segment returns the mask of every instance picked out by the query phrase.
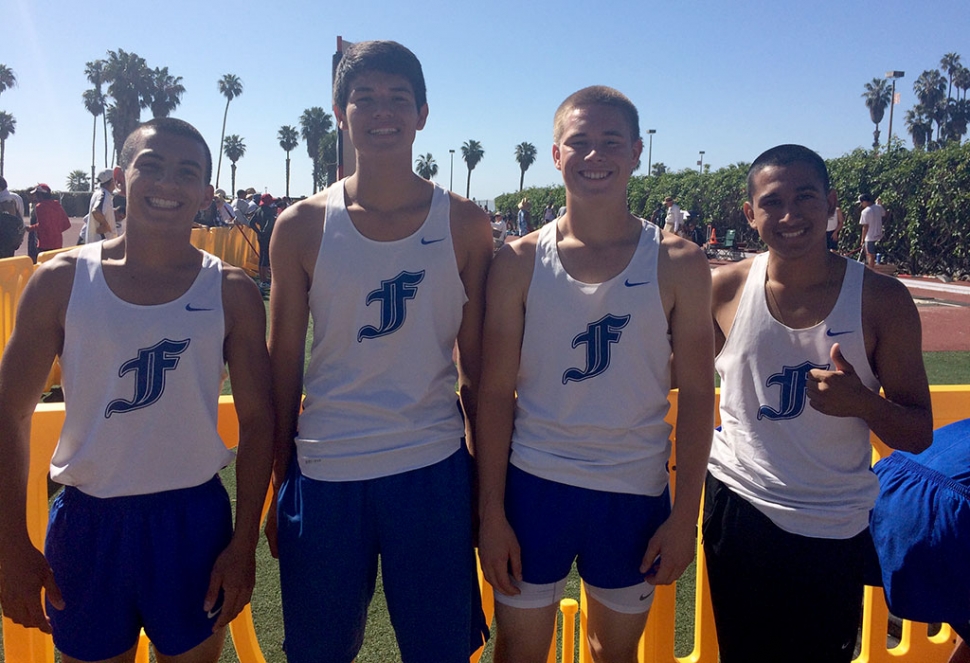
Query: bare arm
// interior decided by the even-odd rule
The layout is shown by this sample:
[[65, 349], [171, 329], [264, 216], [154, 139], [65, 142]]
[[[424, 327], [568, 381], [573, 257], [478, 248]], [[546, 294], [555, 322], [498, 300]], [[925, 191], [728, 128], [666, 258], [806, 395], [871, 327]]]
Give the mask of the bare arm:
[[[273, 275], [270, 303], [270, 321], [269, 348], [275, 415], [273, 488], [275, 497], [284, 479], [291, 459], [302, 397], [305, 345], [309, 316], [308, 298], [311, 274], [320, 242], [324, 209], [316, 198], [296, 205], [284, 211], [277, 221], [270, 244], [270, 252]], [[276, 557], [275, 508], [271, 508], [267, 523], [267, 534], [272, 552]]]
[[63, 343], [63, 320], [73, 280], [74, 262], [60, 258], [39, 268], [28, 284], [20, 301], [15, 328], [0, 362], [0, 491], [0, 600], [4, 615], [17, 623], [49, 633], [50, 627], [41, 602], [42, 587], [56, 607], [64, 606], [47, 561], [29, 539], [26, 517], [26, 494], [29, 466], [29, 450], [31, 419], [54, 358], [61, 350]]
[[490, 272], [487, 287], [482, 378], [479, 393], [479, 415], [477, 424], [478, 452], [476, 457], [479, 474], [479, 514], [481, 522], [479, 552], [484, 576], [501, 594], [512, 595], [518, 593], [509, 576], [509, 564], [514, 578], [521, 579], [521, 562], [519, 544], [506, 518], [504, 500], [515, 404], [515, 391], [525, 319], [525, 298], [529, 285], [535, 249], [535, 238], [531, 236], [500, 249]]
[[464, 305], [462, 321], [458, 334], [458, 389], [466, 421], [466, 444], [473, 456], [475, 451], [474, 434], [477, 415], [477, 395], [482, 363], [482, 330], [485, 308], [485, 283], [492, 256], [492, 242], [491, 227], [486, 214], [475, 204], [464, 200], [458, 205], [453, 196], [452, 215], [452, 225], [456, 253], [459, 257], [460, 274], [468, 300]]
[[832, 348], [833, 371], [812, 371], [807, 382], [807, 391], [812, 407], [828, 415], [861, 418], [884, 443], [893, 448], [918, 453], [927, 448], [932, 441], [932, 405], [922, 357], [920, 320], [917, 309], [905, 287], [895, 280], [867, 270], [864, 277], [863, 294], [863, 323], [867, 352], [873, 370], [883, 387], [885, 398], [866, 388], [856, 374], [854, 367], [843, 358], [837, 343]]
[[710, 269], [703, 252], [689, 242], [665, 237], [660, 264], [660, 283], [669, 318], [676, 381], [679, 391], [676, 424], [676, 494], [671, 515], [650, 540], [641, 567], [641, 572], [647, 573], [658, 555], [661, 559], [660, 566], [648, 581], [654, 584], [669, 584], [680, 576], [693, 559], [695, 546], [695, 532], [714, 425], [714, 334], [710, 311], [711, 293]]
[[220, 588], [224, 590], [224, 605], [213, 630], [224, 627], [249, 603], [255, 582], [255, 551], [258, 541], [260, 520], [273, 460], [273, 414], [271, 397], [269, 360], [265, 342], [265, 311], [260, 293], [253, 282], [240, 270], [226, 266], [223, 283], [223, 300], [226, 322], [224, 352], [232, 381], [233, 395], [240, 431], [236, 463], [236, 521], [232, 540], [217, 560], [212, 572], [204, 609], [211, 610], [217, 599]]

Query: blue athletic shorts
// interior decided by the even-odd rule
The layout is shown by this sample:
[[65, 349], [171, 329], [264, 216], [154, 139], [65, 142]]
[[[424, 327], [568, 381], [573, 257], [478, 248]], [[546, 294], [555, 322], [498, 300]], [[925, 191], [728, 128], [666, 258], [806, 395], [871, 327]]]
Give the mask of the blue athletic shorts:
[[170, 656], [182, 654], [209, 638], [221, 607], [221, 598], [210, 613], [202, 608], [214, 562], [232, 537], [231, 509], [227, 493], [217, 477], [197, 487], [151, 494], [102, 499], [90, 496], [67, 485], [51, 506], [45, 553], [66, 604], [63, 612], [46, 603], [57, 649], [79, 660], [103, 660], [122, 654], [135, 645], [142, 627], [160, 653]]
[[965, 638], [970, 634], [970, 484], [970, 418], [936, 430], [931, 448], [918, 455], [896, 451], [875, 465], [874, 470], [880, 481], [880, 492], [870, 516], [870, 528], [879, 558], [888, 606], [896, 616], [919, 621], [951, 623]]
[[506, 515], [521, 548], [523, 581], [534, 584], [556, 583], [568, 575], [574, 560], [580, 575], [587, 584], [604, 589], [615, 589], [641, 584], [645, 580], [640, 568], [649, 540], [670, 515], [671, 508], [668, 488], [658, 497], [591, 490], [538, 478], [510, 465], [506, 485]]
[[404, 663], [467, 663], [471, 653], [481, 647], [488, 632], [482, 611], [472, 539], [471, 516], [471, 458], [463, 447], [447, 459], [427, 467], [395, 475], [367, 480], [341, 482], [319, 481], [304, 477], [295, 458], [278, 495], [278, 539], [286, 656], [290, 663], [352, 662], [361, 647], [368, 606], [375, 590], [378, 557], [388, 609]]

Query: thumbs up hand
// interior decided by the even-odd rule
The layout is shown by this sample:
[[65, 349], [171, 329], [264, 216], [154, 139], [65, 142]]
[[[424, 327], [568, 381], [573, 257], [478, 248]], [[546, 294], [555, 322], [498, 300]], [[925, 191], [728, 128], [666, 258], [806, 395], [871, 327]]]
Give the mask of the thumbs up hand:
[[840, 344], [836, 342], [831, 348], [830, 357], [835, 370], [813, 369], [809, 374], [806, 381], [806, 391], [811, 406], [818, 411], [828, 415], [840, 417], [863, 417], [867, 397], [871, 397], [873, 393], [863, 385], [851, 363], [846, 360], [841, 351]]

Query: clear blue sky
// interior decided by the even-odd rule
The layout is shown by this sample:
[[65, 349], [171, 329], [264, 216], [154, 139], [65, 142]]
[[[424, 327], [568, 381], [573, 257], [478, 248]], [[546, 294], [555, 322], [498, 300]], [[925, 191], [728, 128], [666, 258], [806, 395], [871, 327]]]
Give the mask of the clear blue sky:
[[[187, 90], [175, 115], [196, 125], [214, 148], [218, 141], [225, 99], [218, 93], [217, 80], [228, 72], [241, 77], [245, 92], [230, 105], [227, 132], [242, 135], [248, 151], [238, 165], [237, 185], [284, 194], [284, 155], [275, 135], [282, 124], [297, 125], [301, 111], [316, 104], [330, 110], [330, 63], [338, 34], [351, 41], [392, 38], [411, 48], [424, 63], [431, 117], [414, 144], [414, 156], [430, 152], [439, 165], [438, 181], [449, 186], [449, 149], [455, 149], [454, 189], [464, 195], [467, 172], [459, 148], [468, 138], [481, 141], [486, 155], [472, 174], [471, 197], [485, 199], [518, 189], [519, 172], [513, 147], [524, 140], [535, 144], [540, 156], [525, 176], [526, 186], [561, 183], [550, 157], [552, 114], [567, 94], [590, 84], [612, 85], [627, 94], [640, 109], [642, 130], [655, 129], [652, 158], [676, 170], [695, 166], [700, 149], [713, 169], [753, 158], [767, 147], [786, 142], [804, 143], [828, 159], [871, 144], [873, 127], [861, 97], [864, 83], [893, 69], [905, 71], [892, 131], [908, 138], [902, 116], [915, 103], [911, 85], [923, 69], [938, 68], [942, 54], [956, 52], [970, 65], [970, 5], [964, 0], [809, 1], [658, 2], [625, 0], [614, 2], [465, 2], [461, 0], [316, 2], [186, 1], [91, 4], [65, 1], [11, 0], [4, 5], [5, 28], [0, 61], [14, 70], [20, 84], [0, 95], [0, 108], [17, 117], [16, 134], [7, 140], [5, 174], [13, 189], [44, 181], [61, 190], [71, 169], [90, 171], [92, 119], [82, 105], [85, 63], [121, 47], [181, 76]], [[303, 142], [293, 153], [291, 194], [310, 194], [310, 164]], [[228, 162], [224, 160], [221, 185], [229, 190]], [[104, 155], [98, 130], [99, 169]], [[889, 113], [880, 128], [885, 141]]]

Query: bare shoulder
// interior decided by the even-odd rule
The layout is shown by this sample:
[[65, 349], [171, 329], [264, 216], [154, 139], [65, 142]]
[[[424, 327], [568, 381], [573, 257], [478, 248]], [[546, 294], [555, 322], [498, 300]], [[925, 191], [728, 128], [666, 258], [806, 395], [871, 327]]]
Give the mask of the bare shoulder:
[[65, 306], [70, 297], [77, 265], [79, 250], [58, 254], [52, 259], [38, 266], [29, 281], [23, 296], [29, 303], [32, 298], [36, 297], [47, 303], [61, 302]]
[[660, 261], [661, 269], [679, 271], [710, 270], [706, 255], [702, 249], [693, 242], [661, 229]]
[[482, 234], [486, 233], [491, 236], [488, 214], [475, 203], [453, 193], [449, 193], [450, 199], [450, 218], [454, 234]]
[[716, 310], [719, 305], [732, 301], [738, 297], [746, 281], [752, 265], [753, 257], [740, 261], [721, 266], [715, 269], [712, 274], [712, 302]]
[[252, 278], [242, 269], [224, 263], [222, 275], [223, 281], [223, 298], [225, 305], [230, 306], [241, 304], [251, 305], [253, 301], [261, 301], [262, 297], [258, 288]]
[[321, 227], [326, 215], [326, 207], [329, 188], [306, 199], [287, 207], [276, 220], [274, 228], [274, 234], [281, 232], [290, 237], [311, 233]]
[[919, 316], [912, 297], [905, 285], [895, 278], [881, 274], [870, 269], [865, 269], [863, 280], [863, 316], [864, 322], [867, 326], [876, 325], [881, 328], [885, 325], [894, 325], [903, 316]]
[[531, 280], [535, 260], [538, 236], [537, 231], [517, 238], [507, 243], [497, 251], [493, 260], [490, 275], [494, 274], [496, 280], [502, 280], [511, 287], [524, 286], [526, 290]]

